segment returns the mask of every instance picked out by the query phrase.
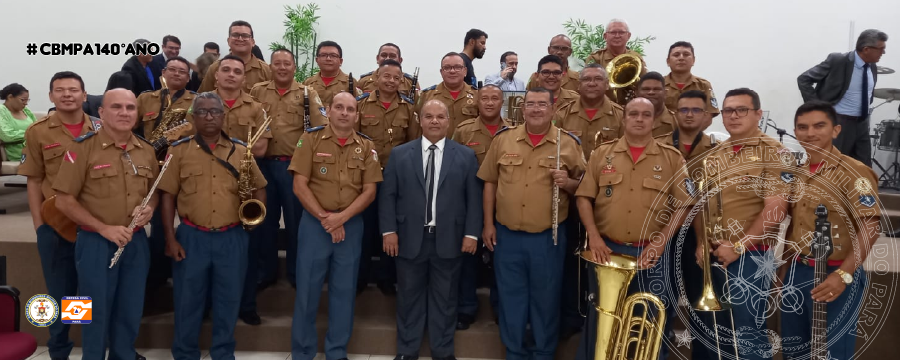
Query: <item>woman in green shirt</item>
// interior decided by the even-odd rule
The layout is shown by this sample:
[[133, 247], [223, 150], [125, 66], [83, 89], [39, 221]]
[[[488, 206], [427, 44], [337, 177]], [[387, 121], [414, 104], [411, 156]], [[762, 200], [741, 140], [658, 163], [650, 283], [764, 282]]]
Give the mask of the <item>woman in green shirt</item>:
[[31, 111], [26, 107], [29, 100], [29, 92], [25, 87], [17, 83], [13, 83], [0, 90], [0, 98], [4, 99], [4, 104], [0, 106], [0, 142], [5, 148], [8, 160], [19, 160], [22, 155], [22, 150], [24, 147], [24, 136], [27, 128], [36, 121], [35, 117]]

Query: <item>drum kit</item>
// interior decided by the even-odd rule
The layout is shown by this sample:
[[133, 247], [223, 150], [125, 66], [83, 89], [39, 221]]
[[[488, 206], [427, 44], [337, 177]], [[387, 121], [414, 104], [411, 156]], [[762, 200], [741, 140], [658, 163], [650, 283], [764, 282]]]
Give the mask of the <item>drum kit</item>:
[[[873, 154], [872, 158], [873, 164], [879, 168], [882, 174], [878, 180], [882, 183], [880, 187], [900, 190], [900, 162], [898, 162], [898, 153], [900, 153], [900, 114], [897, 119], [889, 119], [883, 120], [878, 124], [874, 130], [875, 134], [870, 136], [877, 145], [875, 151], [881, 150], [894, 153], [894, 159], [892, 164], [886, 169], [879, 163]], [[874, 89], [873, 96], [884, 101], [873, 109], [896, 100], [900, 100], [900, 89], [890, 88]], [[894, 69], [879, 66], [877, 70], [878, 75], [894, 74]]]

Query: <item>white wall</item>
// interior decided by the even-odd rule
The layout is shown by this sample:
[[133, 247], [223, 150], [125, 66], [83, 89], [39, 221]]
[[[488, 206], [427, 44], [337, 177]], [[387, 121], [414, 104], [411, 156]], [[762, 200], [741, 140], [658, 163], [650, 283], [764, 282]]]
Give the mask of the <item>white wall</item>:
[[[439, 61], [444, 52], [461, 50], [464, 32], [475, 26], [489, 33], [485, 58], [474, 62], [479, 80], [499, 68], [499, 54], [512, 49], [520, 54], [521, 74], [528, 77], [545, 50], [551, 36], [564, 31], [561, 24], [571, 17], [583, 18], [592, 23], [605, 23], [614, 16], [627, 19], [635, 36], [653, 35], [658, 38], [648, 46], [646, 59], [649, 69], [668, 73], [665, 61], [669, 44], [682, 39], [694, 43], [697, 59], [694, 73], [711, 81], [721, 102], [727, 90], [747, 86], [761, 93], [763, 107], [783, 127], [792, 128], [792, 114], [801, 101], [795, 80], [799, 74], [824, 59], [829, 52], [848, 51], [860, 31], [873, 27], [889, 33], [888, 51], [880, 64], [900, 71], [900, 56], [892, 49], [900, 49], [900, 8], [895, 0], [873, 0], [860, 7], [850, 0], [743, 0], [619, 1], [573, 0], [541, 1], [489, 1], [459, 0], [451, 2], [403, 0], [321, 0], [319, 40], [332, 39], [343, 45], [345, 57], [344, 69], [357, 75], [373, 70], [378, 46], [385, 42], [395, 42], [402, 48], [406, 73], [421, 66], [420, 79], [425, 87], [439, 82]], [[288, 3], [283, 0], [153, 1], [153, 6], [160, 10], [148, 13], [144, 2], [107, 0], [84, 0], [77, 2], [34, 0], [8, 3], [4, 9], [18, 15], [6, 16], [4, 24], [7, 35], [0, 40], [0, 48], [6, 49], [0, 69], [0, 83], [20, 82], [32, 91], [32, 108], [41, 111], [52, 106], [44, 94], [54, 71], [73, 70], [85, 77], [90, 94], [103, 91], [109, 75], [128, 59], [124, 56], [29, 56], [24, 52], [27, 42], [129, 42], [140, 37], [159, 42], [166, 33], [179, 36], [183, 43], [182, 55], [193, 61], [206, 41], [216, 41], [227, 51], [226, 39], [229, 22], [238, 18], [252, 23], [257, 41], [268, 58], [268, 43], [281, 39], [284, 5], [303, 3], [307, 0]], [[896, 102], [875, 110], [872, 123], [897, 116]], [[880, 77], [877, 87], [900, 87], [900, 73]], [[722, 131], [720, 117], [709, 130]], [[855, 22], [855, 32], [851, 34], [851, 22]]]

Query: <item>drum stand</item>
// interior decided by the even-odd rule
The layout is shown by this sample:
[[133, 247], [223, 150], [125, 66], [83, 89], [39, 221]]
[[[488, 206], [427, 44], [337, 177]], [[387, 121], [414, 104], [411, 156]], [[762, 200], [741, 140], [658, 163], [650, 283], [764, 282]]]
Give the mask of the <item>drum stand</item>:
[[[878, 180], [882, 182], [881, 187], [896, 190], [900, 190], [900, 161], [898, 161], [898, 153], [900, 153], [900, 132], [894, 131], [887, 132], [887, 123], [895, 123], [895, 121], [889, 120], [883, 120], [876, 129], [876, 134], [871, 136], [877, 145], [874, 150], [890, 151], [894, 153], [894, 159], [890, 166], [886, 169], [876, 160], [873, 152], [872, 158], [873, 164], [877, 166], [883, 173]], [[893, 138], [882, 138], [882, 133], [889, 133]]]

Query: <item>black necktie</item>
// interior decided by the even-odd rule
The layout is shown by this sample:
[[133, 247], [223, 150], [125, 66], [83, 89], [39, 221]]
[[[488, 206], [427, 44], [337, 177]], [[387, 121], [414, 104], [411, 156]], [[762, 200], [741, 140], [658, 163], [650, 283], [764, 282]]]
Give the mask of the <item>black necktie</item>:
[[868, 74], [869, 64], [865, 63], [862, 69], [862, 79], [861, 112], [861, 116], [864, 118], [868, 116], [869, 99], [868, 88]]
[[426, 198], [427, 196], [426, 209], [426, 224], [430, 224], [433, 217], [432, 207], [434, 199], [433, 195], [434, 187], [434, 167], [435, 151], [438, 147], [432, 144], [428, 149], [430, 152], [426, 166], [426, 185], [427, 191]]

